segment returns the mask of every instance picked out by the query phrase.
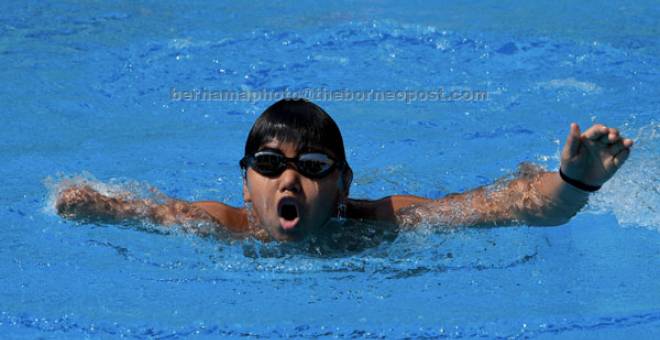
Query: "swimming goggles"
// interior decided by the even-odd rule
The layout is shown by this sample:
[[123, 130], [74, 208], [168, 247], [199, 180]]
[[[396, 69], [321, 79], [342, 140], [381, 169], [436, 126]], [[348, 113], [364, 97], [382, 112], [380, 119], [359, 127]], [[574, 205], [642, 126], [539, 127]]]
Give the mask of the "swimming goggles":
[[306, 177], [313, 179], [319, 179], [328, 175], [337, 167], [343, 166], [344, 162], [337, 162], [326, 154], [318, 152], [308, 152], [300, 154], [294, 158], [287, 158], [281, 152], [273, 150], [263, 150], [257, 152], [253, 155], [246, 156], [239, 162], [242, 169], [250, 167], [262, 175], [269, 177], [276, 177], [280, 175], [292, 164], [299, 173]]

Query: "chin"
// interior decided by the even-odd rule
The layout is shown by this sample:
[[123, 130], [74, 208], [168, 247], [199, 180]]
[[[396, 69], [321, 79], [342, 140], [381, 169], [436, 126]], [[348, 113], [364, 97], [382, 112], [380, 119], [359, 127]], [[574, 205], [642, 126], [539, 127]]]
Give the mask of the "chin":
[[305, 239], [307, 235], [306, 229], [302, 228], [304, 226], [298, 225], [294, 230], [286, 230], [278, 223], [276, 223], [264, 228], [273, 240], [283, 242], [294, 242], [301, 241]]
[[273, 233], [272, 232], [272, 236], [276, 241], [291, 242], [298, 242], [304, 240], [306, 235], [304, 233], [298, 232], [287, 232], [278, 227], [278, 230]]

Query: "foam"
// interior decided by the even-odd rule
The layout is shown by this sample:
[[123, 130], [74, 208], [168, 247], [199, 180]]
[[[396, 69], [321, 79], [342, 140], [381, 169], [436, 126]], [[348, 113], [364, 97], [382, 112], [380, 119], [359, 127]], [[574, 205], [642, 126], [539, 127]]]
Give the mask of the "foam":
[[58, 174], [52, 177], [50, 176], [43, 181], [48, 191], [45, 210], [51, 213], [55, 213], [56, 197], [63, 191], [69, 188], [76, 187], [88, 186], [105, 196], [114, 197], [121, 197], [132, 200], [141, 199], [150, 199], [159, 202], [163, 201], [168, 198], [166, 195], [147, 183], [124, 179], [111, 179], [108, 183], [96, 179], [90, 172], [84, 171], [79, 174], [70, 175]]
[[582, 91], [589, 94], [592, 94], [601, 92], [601, 88], [596, 84], [591, 82], [581, 81], [571, 77], [572, 78], [560, 79], [555, 79], [545, 82], [541, 82], [537, 84], [539, 88], [560, 89], [572, 89]]
[[625, 227], [640, 227], [660, 231], [660, 214], [657, 209], [660, 205], [660, 156], [656, 153], [660, 148], [660, 123], [654, 121], [637, 129], [636, 133], [632, 133], [635, 144], [632, 149], [629, 159], [612, 179], [603, 185], [602, 189], [591, 197], [587, 211], [598, 213], [605, 213], [610, 212], [614, 214], [619, 224]]

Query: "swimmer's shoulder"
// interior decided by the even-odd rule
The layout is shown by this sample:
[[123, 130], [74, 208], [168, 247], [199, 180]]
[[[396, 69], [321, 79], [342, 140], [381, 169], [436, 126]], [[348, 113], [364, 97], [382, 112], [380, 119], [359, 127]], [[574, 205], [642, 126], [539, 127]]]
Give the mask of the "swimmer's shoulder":
[[224, 227], [231, 232], [242, 233], [248, 231], [248, 219], [246, 210], [242, 208], [233, 207], [217, 201], [198, 201], [191, 204], [202, 209], [215, 220], [216, 223]]
[[431, 199], [412, 195], [392, 195], [377, 200], [357, 199], [349, 199], [347, 206], [347, 214], [349, 218], [374, 220], [393, 223], [397, 221], [396, 215], [401, 209], [432, 201]]

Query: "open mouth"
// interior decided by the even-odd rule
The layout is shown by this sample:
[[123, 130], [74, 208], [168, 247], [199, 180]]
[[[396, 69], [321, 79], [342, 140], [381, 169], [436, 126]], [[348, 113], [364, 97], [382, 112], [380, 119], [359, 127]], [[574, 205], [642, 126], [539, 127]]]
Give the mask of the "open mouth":
[[280, 222], [281, 227], [286, 231], [292, 231], [298, 225], [300, 218], [300, 211], [298, 203], [294, 199], [290, 198], [284, 198], [279, 201], [278, 206], [278, 214]]

